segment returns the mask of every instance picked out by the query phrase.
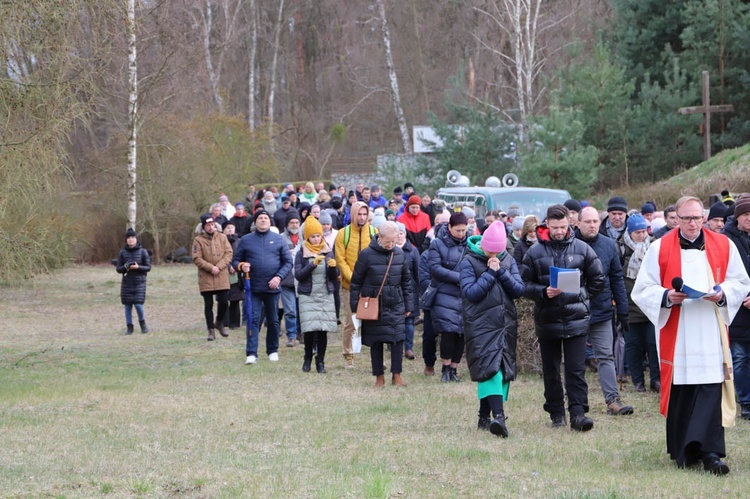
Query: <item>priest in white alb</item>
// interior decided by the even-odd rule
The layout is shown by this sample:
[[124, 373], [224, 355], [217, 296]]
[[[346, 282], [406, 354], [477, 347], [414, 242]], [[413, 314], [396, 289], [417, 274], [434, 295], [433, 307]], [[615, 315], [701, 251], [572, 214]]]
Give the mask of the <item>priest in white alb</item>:
[[[735, 245], [726, 236], [702, 229], [703, 205], [698, 198], [686, 196], [677, 201], [678, 227], [652, 243], [645, 256], [632, 293], [632, 299], [656, 327], [661, 377], [661, 396], [660, 411], [666, 418], [667, 451], [679, 467], [702, 464], [705, 470], [718, 475], [730, 473], [725, 460], [724, 427], [733, 426], [736, 409], [732, 379], [732, 362], [728, 344], [727, 328], [750, 290], [750, 280]], [[702, 297], [691, 298], [693, 291], [705, 293]]]

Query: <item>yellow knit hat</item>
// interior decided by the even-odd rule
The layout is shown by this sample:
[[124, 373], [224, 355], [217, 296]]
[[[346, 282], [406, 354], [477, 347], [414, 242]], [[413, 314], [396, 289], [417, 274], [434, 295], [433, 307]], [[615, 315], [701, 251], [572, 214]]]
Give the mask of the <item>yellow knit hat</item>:
[[305, 221], [304, 226], [304, 238], [305, 240], [309, 239], [311, 235], [318, 234], [323, 235], [323, 231], [322, 226], [318, 220], [313, 216], [308, 216]]

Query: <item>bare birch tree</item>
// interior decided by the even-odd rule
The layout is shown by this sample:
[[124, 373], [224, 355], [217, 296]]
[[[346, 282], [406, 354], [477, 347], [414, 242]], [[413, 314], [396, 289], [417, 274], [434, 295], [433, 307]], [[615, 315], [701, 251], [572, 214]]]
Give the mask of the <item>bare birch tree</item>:
[[480, 12], [487, 16], [499, 30], [503, 31], [510, 37], [512, 54], [507, 54], [500, 48], [490, 46], [481, 39], [480, 42], [484, 48], [488, 49], [499, 58], [513, 76], [515, 93], [517, 99], [520, 142], [528, 145], [528, 117], [534, 114], [538, 102], [545, 92], [545, 87], [538, 88], [537, 82], [548, 59], [538, 49], [537, 42], [541, 33], [560, 22], [560, 20], [540, 25], [541, 9], [544, 0], [503, 0], [499, 2], [491, 2], [488, 9], [474, 7]]
[[128, 151], [127, 155], [128, 185], [127, 194], [128, 198], [127, 209], [128, 227], [135, 229], [137, 217], [137, 200], [136, 196], [137, 178], [137, 166], [138, 92], [137, 66], [135, 10], [135, 0], [128, 0], [127, 7], [128, 62], [129, 97], [128, 116]]
[[413, 154], [413, 150], [403, 108], [401, 104], [401, 100], [397, 75], [395, 68], [391, 47], [390, 36], [384, 2], [386, 0], [377, 0], [381, 24], [381, 28], [391, 89], [391, 97], [399, 127], [404, 151], [407, 154]]
[[269, 137], [271, 137], [271, 148], [274, 144], [273, 137], [274, 113], [274, 104], [276, 85], [277, 68], [280, 49], [280, 42], [281, 32], [283, 25], [283, 20], [284, 0], [279, 0], [279, 4], [278, 15], [275, 30], [271, 68], [269, 93], [268, 98], [268, 117]]
[[248, 81], [248, 125], [251, 132], [255, 127], [255, 109], [256, 87], [256, 69], [258, 30], [256, 0], [249, 0], [250, 22], [251, 26], [250, 33], [250, 55]]
[[200, 22], [194, 17], [194, 27], [199, 25], [202, 29], [202, 39], [207, 71], [213, 97], [220, 113], [224, 112], [225, 108], [220, 85], [220, 81], [227, 48], [233, 38], [236, 27], [236, 19], [242, 7], [243, 0], [238, 0], [233, 9], [230, 5], [230, 0], [221, 0], [221, 10], [224, 22], [222, 38], [217, 44], [218, 50], [217, 59], [214, 63], [214, 57], [212, 51], [212, 34], [214, 30], [214, 17], [215, 9], [212, 0], [205, 0], [205, 10], [202, 3], [198, 10]]

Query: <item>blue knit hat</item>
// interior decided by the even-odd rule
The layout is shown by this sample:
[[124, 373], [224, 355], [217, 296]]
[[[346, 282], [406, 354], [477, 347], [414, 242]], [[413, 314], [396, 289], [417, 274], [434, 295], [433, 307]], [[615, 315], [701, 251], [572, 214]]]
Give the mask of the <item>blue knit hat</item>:
[[646, 202], [642, 207], [641, 210], [641, 214], [651, 214], [655, 213], [655, 207], [650, 202]]
[[648, 227], [648, 223], [642, 215], [635, 213], [637, 214], [630, 215], [627, 220], [627, 230], [628, 234], [638, 230], [646, 230]]

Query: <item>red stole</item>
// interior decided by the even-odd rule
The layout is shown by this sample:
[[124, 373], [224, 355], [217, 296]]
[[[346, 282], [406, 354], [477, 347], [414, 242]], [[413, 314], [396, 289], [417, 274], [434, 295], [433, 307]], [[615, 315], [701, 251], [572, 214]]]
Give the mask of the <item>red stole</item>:
[[[660, 411], [666, 418], [673, 376], [673, 365], [676, 340], [681, 308], [677, 306], [672, 306], [668, 321], [660, 331], [659, 348], [660, 377], [661, 381]], [[682, 276], [681, 253], [678, 228], [668, 232], [661, 240], [659, 256], [659, 263], [662, 286], [667, 289], [672, 289], [672, 278]], [[708, 260], [711, 271], [716, 273], [714, 277], [716, 284], [723, 282], [726, 274], [729, 256], [729, 242], [726, 236], [707, 230], [703, 230], [706, 256]]]

